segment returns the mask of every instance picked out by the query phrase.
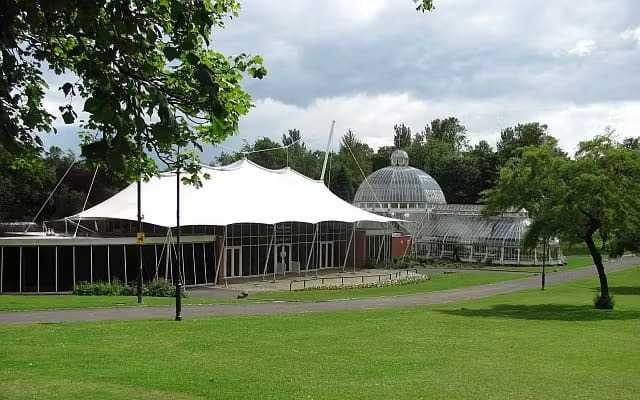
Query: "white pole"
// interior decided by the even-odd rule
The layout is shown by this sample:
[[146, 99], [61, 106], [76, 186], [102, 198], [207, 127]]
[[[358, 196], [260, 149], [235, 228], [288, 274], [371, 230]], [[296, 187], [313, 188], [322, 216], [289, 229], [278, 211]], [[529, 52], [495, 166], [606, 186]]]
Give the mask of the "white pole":
[[40, 246], [37, 246], [37, 291], [39, 294], [40, 290]]
[[195, 243], [192, 243], [192, 259], [193, 263], [194, 281], [194, 285], [198, 284], [197, 283], [196, 269], [195, 250]]
[[158, 245], [154, 244], [154, 248], [155, 266], [155, 279], [158, 280], [158, 273], [159, 267], [157, 250], [157, 246]]
[[331, 126], [328, 140], [324, 159], [321, 175], [320, 180], [324, 182], [324, 179], [329, 153], [331, 143], [335, 125], [335, 120], [333, 120], [331, 124]]
[[[278, 248], [274, 249], [274, 264], [273, 275], [273, 279], [274, 283], [276, 280], [277, 258], [278, 254], [277, 249]], [[274, 227], [274, 239], [277, 238], [277, 224], [275, 224]], [[277, 246], [277, 240], [275, 240], [274, 246], [278, 247]]]
[[316, 238], [318, 229], [317, 224], [315, 224], [314, 235], [312, 240], [311, 249], [311, 250], [308, 256], [306, 265], [307, 271], [313, 254], [315, 243]]
[[342, 270], [345, 271], [346, 265], [348, 258], [349, 253], [351, 248], [352, 242], [354, 238], [355, 230], [355, 222], [353, 225], [352, 232], [345, 254]]
[[75, 246], [72, 246], [72, 259], [73, 285], [73, 289], [75, 292], [76, 286], [76, 263]]
[[110, 246], [108, 245], [106, 246], [107, 256], [107, 268], [108, 278], [108, 282], [111, 283], [111, 278], [110, 259]]
[[184, 256], [184, 245], [182, 242], [180, 245], [180, 256], [182, 267], [182, 278], [185, 285], [186, 285], [185, 265]]
[[19, 249], [19, 291], [21, 294], [22, 290], [22, 261], [23, 253], [22, 255], [23, 249], [21, 246]]
[[90, 245], [90, 282], [93, 283], [93, 247]]
[[[271, 250], [274, 245], [275, 241], [275, 238], [276, 228], [274, 224], [274, 229], [270, 243], [268, 247], [268, 251], [266, 257], [264, 266], [263, 271], [263, 278], [266, 277], [266, 271], [268, 266], [268, 262], [271, 254]], [[275, 264], [274, 266], [274, 271], [275, 269]]]
[[123, 248], [124, 266], [124, 284], [127, 285], [127, 258], [126, 249], [126, 245], [123, 244]]
[[[214, 282], [214, 286], [218, 284], [219, 273], [221, 264], [226, 258], [226, 244], [227, 226], [225, 226], [223, 236], [222, 244], [221, 248], [221, 252], [218, 257], [217, 264], [215, 271]], [[226, 263], [225, 265], [224, 269], [225, 267], [226, 269]]]
[[54, 248], [55, 264], [54, 262], [55, 268], [55, 292], [58, 292], [58, 249], [56, 245]]
[[356, 248], [357, 242], [355, 242], [356, 238], [355, 237], [355, 225], [356, 223], [354, 221], [353, 232], [354, 237], [353, 252], [353, 264], [354, 274], [356, 271]]
[[3, 280], [4, 260], [4, 247], [0, 247], [0, 293], [4, 292], [3, 291]]
[[203, 258], [203, 262], [204, 274], [205, 286], [208, 282], [207, 281], [207, 270], [206, 251], [206, 247], [205, 243], [202, 243]]

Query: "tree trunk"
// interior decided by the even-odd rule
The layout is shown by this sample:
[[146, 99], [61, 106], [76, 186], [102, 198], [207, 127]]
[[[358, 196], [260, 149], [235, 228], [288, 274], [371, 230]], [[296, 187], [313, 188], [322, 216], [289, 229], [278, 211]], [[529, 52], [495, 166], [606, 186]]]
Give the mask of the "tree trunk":
[[603, 264], [601, 254], [594, 242], [592, 237], [593, 233], [587, 233], [584, 238], [593, 260], [599, 277], [601, 298], [604, 299], [609, 299], [609, 290], [608, 283]]

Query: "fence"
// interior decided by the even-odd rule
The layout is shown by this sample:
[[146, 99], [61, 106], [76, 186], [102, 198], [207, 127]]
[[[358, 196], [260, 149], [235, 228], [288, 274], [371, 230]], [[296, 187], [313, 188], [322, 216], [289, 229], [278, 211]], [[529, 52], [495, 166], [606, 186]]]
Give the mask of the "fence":
[[[384, 274], [362, 275], [346, 275], [334, 277], [319, 277], [308, 279], [299, 279], [290, 281], [290, 291], [294, 291], [294, 285], [302, 283], [302, 289], [314, 287], [324, 287], [326, 282], [335, 282], [336, 286], [339, 281], [341, 286], [351, 283], [359, 283], [363, 285], [366, 283], [383, 283], [383, 276], [385, 281], [392, 281], [395, 276], [395, 280], [400, 280], [404, 274], [405, 279], [407, 279], [411, 276], [422, 276], [418, 273], [418, 269], [408, 269]], [[310, 285], [308, 282], [316, 283], [316, 285]]]

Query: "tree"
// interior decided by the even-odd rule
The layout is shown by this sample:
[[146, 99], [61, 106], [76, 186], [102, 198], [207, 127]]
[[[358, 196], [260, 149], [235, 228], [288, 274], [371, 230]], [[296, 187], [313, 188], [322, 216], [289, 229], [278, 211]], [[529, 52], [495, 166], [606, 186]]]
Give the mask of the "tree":
[[623, 146], [628, 149], [633, 150], [640, 150], [640, 137], [628, 137], [623, 140]]
[[[31, 221], [36, 215], [40, 207], [44, 205], [38, 220], [47, 220], [69, 216], [81, 211], [96, 167], [89, 165], [83, 160], [77, 160], [72, 152], [62, 152], [58, 147], [51, 147], [48, 152], [41, 153], [33, 150], [19, 158], [14, 157], [0, 144], [0, 185], [2, 192], [0, 199], [0, 221]], [[96, 177], [87, 205], [89, 208], [111, 196], [127, 184], [102, 166]], [[55, 196], [46, 203], [49, 193], [69, 169], [68, 173], [58, 188]]]
[[360, 140], [353, 131], [349, 129], [346, 134], [342, 137], [340, 149], [335, 158], [336, 162], [346, 168], [353, 181], [354, 187], [358, 187], [363, 182], [364, 178], [372, 172], [372, 160], [374, 152], [368, 145]]
[[411, 144], [412, 140], [411, 129], [403, 123], [394, 125], [394, 145], [396, 149], [404, 149], [408, 148]]
[[510, 127], [502, 130], [500, 134], [500, 139], [497, 144], [497, 152], [502, 166], [505, 165], [508, 160], [513, 157], [517, 157], [524, 148], [528, 146], [541, 146], [547, 144], [553, 148], [557, 153], [564, 154], [559, 148], [556, 139], [548, 134], [548, 128], [546, 124], [541, 124], [537, 122], [518, 124], [514, 127]]
[[371, 164], [372, 162], [372, 172], [382, 168], [386, 167], [390, 165], [390, 158], [392, 153], [396, 148], [393, 146], [384, 146], [379, 148], [378, 148], [377, 152], [373, 153]]
[[626, 148], [613, 140], [608, 134], [580, 144], [574, 160], [559, 153], [553, 143], [527, 147], [521, 150], [519, 157], [511, 159], [501, 171], [497, 186], [483, 195], [488, 205], [486, 213], [495, 214], [510, 209], [527, 209], [532, 220], [524, 241], [530, 247], [537, 245], [539, 239], [559, 237], [570, 242], [583, 241], [589, 250], [598, 273], [600, 284], [600, 293], [595, 302], [596, 308], [612, 308], [613, 304], [602, 260], [602, 250], [596, 246], [594, 236], [599, 235], [605, 243], [605, 247], [613, 256], [620, 255], [626, 250], [638, 250], [640, 226], [640, 153]]
[[466, 131], [467, 133], [466, 127], [460, 123], [458, 119], [454, 117], [449, 117], [442, 120], [438, 119], [433, 120], [430, 125], [426, 127], [420, 135], [426, 141], [437, 140], [450, 146], [455, 151], [461, 151], [467, 144]]
[[347, 170], [342, 165], [338, 165], [336, 169], [330, 184], [330, 190], [339, 197], [344, 200], [351, 203], [354, 198], [354, 188], [352, 179]]
[[[175, 145], [200, 149], [202, 143], [216, 143], [238, 130], [238, 119], [252, 107], [250, 96], [239, 87], [244, 74], [261, 79], [266, 73], [260, 57], [243, 54], [230, 58], [211, 48], [211, 33], [213, 28], [223, 28], [226, 20], [238, 14], [240, 6], [236, 0], [99, 1], [95, 2], [70, 1], [36, 2], [9, 0], [4, 2], [0, 14], [0, 141], [11, 154], [22, 156], [42, 149], [41, 132], [53, 132], [52, 122], [55, 117], [43, 108], [46, 83], [43, 77], [45, 66], [57, 74], [75, 76], [59, 88], [69, 102], [59, 107], [60, 115], [66, 124], [74, 123], [79, 117], [70, 100], [76, 95], [84, 100], [83, 111], [88, 115], [79, 122], [84, 131], [82, 153], [88, 160], [106, 163], [115, 172], [134, 177], [141, 171], [148, 176], [158, 171], [149, 154], [140, 155], [139, 145], [168, 163], [178, 162], [173, 156]], [[196, 182], [199, 166], [195, 151], [186, 151], [180, 161]]]
[[424, 12], [431, 11], [435, 8], [433, 2], [433, 0], [413, 0], [416, 5], [416, 10], [419, 11]]

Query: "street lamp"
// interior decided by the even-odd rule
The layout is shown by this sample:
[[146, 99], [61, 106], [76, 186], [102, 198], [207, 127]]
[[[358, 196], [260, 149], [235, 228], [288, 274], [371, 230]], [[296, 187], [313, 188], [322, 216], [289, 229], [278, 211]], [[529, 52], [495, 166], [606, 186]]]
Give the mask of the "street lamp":
[[138, 230], [137, 235], [138, 255], [139, 261], [137, 279], [137, 300], [138, 304], [143, 304], [143, 255], [144, 233], [143, 228], [141, 204], [141, 186], [142, 164], [142, 144], [140, 136], [139, 134], [137, 138], [138, 152], [138, 168], [137, 191], [137, 214]]
[[178, 261], [176, 264], [178, 269], [177, 274], [174, 274], [177, 278], [175, 293], [175, 304], [176, 308], [175, 321], [182, 321], [182, 305], [181, 301], [182, 291], [182, 284], [181, 267], [183, 254], [182, 253], [182, 247], [180, 241], [180, 189], [181, 185], [180, 176], [180, 163], [179, 146], [178, 148], [177, 157], [176, 180], [176, 240]]
[[542, 268], [541, 285], [541, 289], [545, 291], [546, 279], [546, 269], [547, 247], [547, 240], [545, 237], [543, 245], [543, 257]]

